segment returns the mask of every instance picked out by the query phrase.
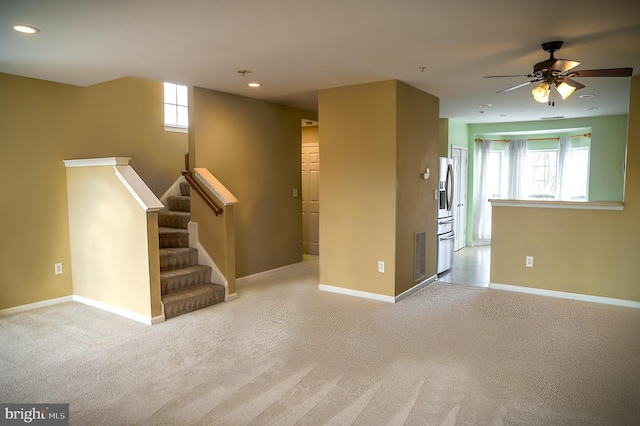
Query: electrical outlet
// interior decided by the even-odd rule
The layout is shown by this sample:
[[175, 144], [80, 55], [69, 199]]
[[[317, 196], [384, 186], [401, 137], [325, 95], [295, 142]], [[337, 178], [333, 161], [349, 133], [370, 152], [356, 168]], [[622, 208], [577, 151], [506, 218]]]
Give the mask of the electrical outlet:
[[378, 264], [378, 272], [383, 273], [385, 272], [385, 262], [383, 261], [379, 261]]
[[533, 256], [526, 256], [525, 266], [528, 267], [533, 267]]
[[296, 197], [298, 197], [298, 189], [299, 188], [295, 187], [293, 189], [293, 195], [294, 199]]
[[63, 270], [62, 263], [56, 263], [55, 265], [54, 263], [54, 268], [55, 274], [62, 274], [63, 272]]

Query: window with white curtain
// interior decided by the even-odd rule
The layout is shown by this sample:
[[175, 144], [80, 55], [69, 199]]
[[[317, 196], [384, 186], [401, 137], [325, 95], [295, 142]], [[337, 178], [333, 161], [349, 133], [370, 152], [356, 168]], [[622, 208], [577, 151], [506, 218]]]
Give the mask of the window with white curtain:
[[[521, 172], [524, 178], [524, 191], [522, 199], [537, 200], [561, 200], [558, 184], [559, 161], [557, 149], [536, 149], [530, 144], [526, 156], [526, 163]], [[569, 201], [586, 201], [588, 198], [589, 146], [574, 147], [568, 151], [566, 163], [564, 162], [562, 199]], [[505, 160], [506, 151], [492, 151], [489, 156], [487, 181], [490, 198], [507, 199], [508, 174], [509, 170]]]
[[555, 199], [557, 178], [557, 162], [558, 150], [527, 150], [525, 170], [523, 170], [524, 176], [524, 193], [526, 198], [531, 199]]
[[[553, 138], [535, 137], [528, 135], [531, 139], [508, 138], [495, 141], [489, 138], [482, 139], [476, 152], [476, 175], [477, 183], [475, 191], [473, 233], [473, 240], [478, 243], [488, 242], [491, 238], [491, 209], [487, 199], [555, 200], [560, 201], [587, 201], [589, 188], [590, 142], [588, 138], [575, 139], [568, 136]], [[519, 174], [510, 176], [510, 169]]]
[[489, 198], [497, 199], [502, 198], [506, 198], [506, 179], [504, 175], [506, 171], [504, 162], [505, 152], [503, 151], [491, 151], [489, 155], [487, 175], [488, 193]]
[[566, 188], [569, 200], [576, 201], [584, 201], [588, 200], [589, 152], [589, 147], [577, 147], [570, 150], [565, 172]]

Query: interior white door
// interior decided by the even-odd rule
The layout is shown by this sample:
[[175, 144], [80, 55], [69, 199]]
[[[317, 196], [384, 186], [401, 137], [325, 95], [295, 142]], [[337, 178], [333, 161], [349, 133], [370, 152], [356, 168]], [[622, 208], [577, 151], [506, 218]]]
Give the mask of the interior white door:
[[452, 147], [452, 155], [454, 162], [454, 180], [455, 184], [454, 193], [454, 206], [453, 211], [455, 230], [454, 250], [457, 251], [466, 246], [466, 230], [467, 208], [466, 202], [467, 198], [468, 155], [468, 148], [460, 147]]
[[306, 145], [302, 147], [302, 210], [303, 240], [302, 242], [304, 254], [319, 255], [319, 214], [320, 210], [319, 201], [319, 146], [308, 146]]

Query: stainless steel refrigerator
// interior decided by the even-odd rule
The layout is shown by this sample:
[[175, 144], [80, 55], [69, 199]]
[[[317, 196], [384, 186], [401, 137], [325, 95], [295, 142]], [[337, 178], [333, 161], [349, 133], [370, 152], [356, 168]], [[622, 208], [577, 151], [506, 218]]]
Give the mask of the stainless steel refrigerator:
[[453, 264], [454, 244], [455, 235], [454, 230], [453, 206], [454, 180], [453, 159], [441, 157], [439, 159], [439, 164], [438, 205], [437, 256], [437, 269], [436, 273], [439, 274], [451, 268]]

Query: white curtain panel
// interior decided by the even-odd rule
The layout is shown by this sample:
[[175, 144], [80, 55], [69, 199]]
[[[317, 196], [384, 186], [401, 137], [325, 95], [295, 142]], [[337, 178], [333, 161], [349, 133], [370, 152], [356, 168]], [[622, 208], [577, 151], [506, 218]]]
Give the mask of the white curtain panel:
[[570, 185], [569, 166], [569, 153], [572, 147], [572, 137], [564, 136], [559, 139], [557, 163], [556, 186], [556, 200], [570, 200], [570, 196], [569, 189]]
[[489, 202], [488, 174], [488, 165], [490, 153], [492, 150], [492, 140], [486, 139], [482, 139], [477, 159], [478, 169], [478, 186], [477, 197], [474, 210], [474, 240], [478, 241], [483, 240], [487, 240], [491, 238], [491, 206]]
[[511, 139], [509, 143], [508, 152], [508, 198], [516, 200], [524, 198], [524, 174], [523, 172], [526, 164], [527, 144], [527, 139]]

